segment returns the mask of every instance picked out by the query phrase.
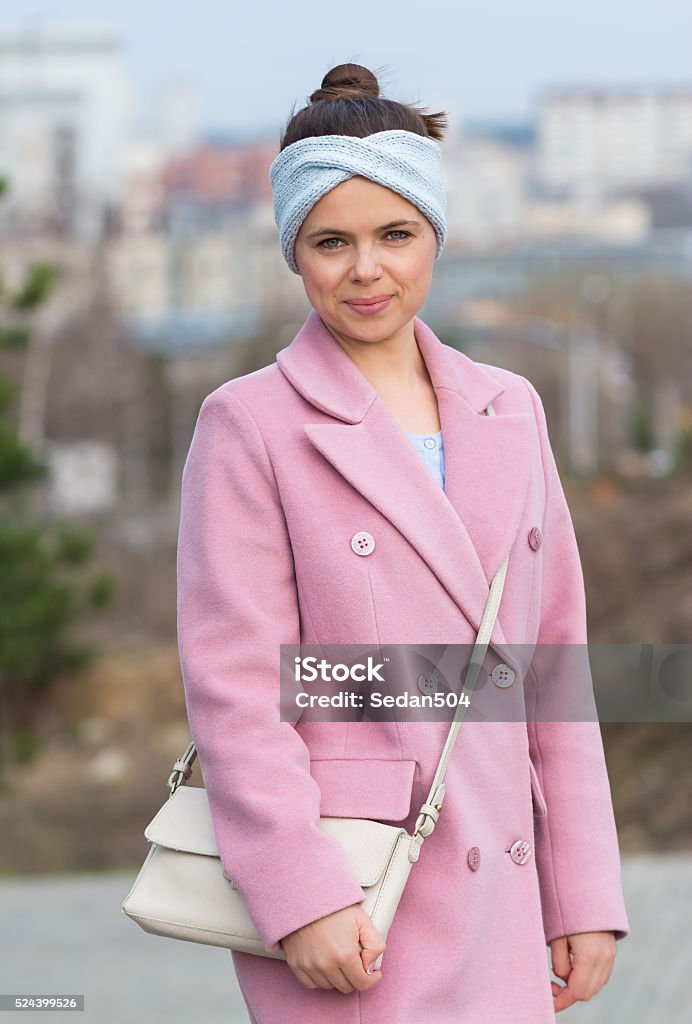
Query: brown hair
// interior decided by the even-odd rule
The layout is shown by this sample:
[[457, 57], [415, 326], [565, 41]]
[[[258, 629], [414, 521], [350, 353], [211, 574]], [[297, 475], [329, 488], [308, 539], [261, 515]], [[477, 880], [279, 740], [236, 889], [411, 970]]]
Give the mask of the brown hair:
[[330, 134], [350, 135], [362, 138], [379, 131], [402, 129], [439, 141], [443, 138], [448, 125], [446, 112], [431, 113], [420, 107], [381, 97], [378, 79], [369, 69], [359, 64], [346, 63], [335, 66], [324, 76], [320, 88], [309, 95], [309, 104], [296, 113], [292, 111], [280, 140], [280, 150], [301, 139]]

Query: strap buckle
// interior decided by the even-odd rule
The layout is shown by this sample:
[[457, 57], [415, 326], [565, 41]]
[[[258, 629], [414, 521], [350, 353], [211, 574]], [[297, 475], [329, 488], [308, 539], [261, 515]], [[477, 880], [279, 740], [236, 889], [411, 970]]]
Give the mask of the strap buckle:
[[438, 820], [445, 793], [445, 785], [443, 781], [437, 787], [431, 800], [424, 802], [421, 806], [409, 847], [408, 858], [412, 863], [418, 860], [422, 844], [425, 838], [432, 833]]
[[169, 799], [172, 797], [179, 786], [184, 784], [191, 777], [192, 771], [192, 765], [197, 755], [194, 740], [188, 746], [183, 756], [175, 761], [167, 783], [170, 790]]

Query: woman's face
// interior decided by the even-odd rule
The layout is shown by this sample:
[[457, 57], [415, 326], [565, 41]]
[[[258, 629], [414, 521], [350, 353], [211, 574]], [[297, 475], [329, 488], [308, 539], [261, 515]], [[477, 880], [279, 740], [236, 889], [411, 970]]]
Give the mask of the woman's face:
[[[366, 342], [380, 341], [395, 336], [416, 314], [423, 304], [430, 287], [437, 242], [433, 226], [420, 210], [396, 192], [361, 176], [355, 176], [342, 182], [323, 196], [312, 208], [302, 224], [296, 240], [295, 255], [308, 299], [326, 324], [343, 337]], [[382, 296], [389, 297], [388, 301], [369, 308], [356, 302]]]

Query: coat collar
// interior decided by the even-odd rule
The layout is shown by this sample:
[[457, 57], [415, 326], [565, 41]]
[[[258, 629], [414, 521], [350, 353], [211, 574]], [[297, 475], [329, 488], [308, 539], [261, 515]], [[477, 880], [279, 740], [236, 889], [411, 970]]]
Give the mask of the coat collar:
[[[446, 474], [444, 493], [386, 404], [312, 309], [293, 341], [276, 355], [277, 363], [288, 381], [310, 404], [333, 417], [335, 422], [306, 422], [303, 429], [310, 442], [352, 486], [393, 523], [418, 552], [477, 631], [492, 579], [516, 537], [528, 490], [530, 416], [524, 413], [484, 414], [485, 408], [505, 391], [504, 386], [477, 363], [443, 343], [419, 317], [414, 317], [414, 333], [436, 393], [444, 443]], [[492, 637], [493, 646], [506, 645], [501, 604]], [[507, 579], [513, 574], [510, 560]]]

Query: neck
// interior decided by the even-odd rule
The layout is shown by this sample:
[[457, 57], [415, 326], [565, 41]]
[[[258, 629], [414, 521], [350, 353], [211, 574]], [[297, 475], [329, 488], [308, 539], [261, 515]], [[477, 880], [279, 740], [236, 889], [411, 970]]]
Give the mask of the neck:
[[330, 325], [325, 324], [328, 330], [363, 374], [378, 391], [390, 388], [404, 389], [413, 388], [423, 380], [428, 381], [428, 372], [415, 338], [413, 319], [393, 335], [380, 341], [364, 341], [350, 337], [334, 330]]

